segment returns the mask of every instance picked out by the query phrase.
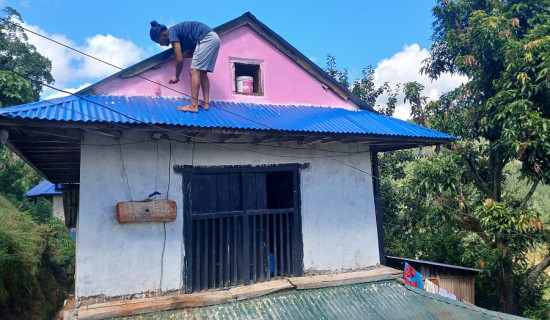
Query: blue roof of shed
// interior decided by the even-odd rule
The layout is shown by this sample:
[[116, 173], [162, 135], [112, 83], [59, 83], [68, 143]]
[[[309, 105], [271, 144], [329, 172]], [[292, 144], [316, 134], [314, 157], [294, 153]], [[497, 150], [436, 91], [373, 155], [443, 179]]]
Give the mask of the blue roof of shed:
[[189, 99], [173, 97], [83, 95], [78, 97], [71, 96], [1, 109], [0, 116], [28, 119], [101, 123], [170, 125], [200, 127], [205, 128], [226, 128], [252, 130], [347, 134], [397, 136], [416, 138], [441, 139], [449, 141], [457, 137], [419, 126], [415, 124], [369, 111], [350, 110], [339, 108], [312, 106], [254, 104], [237, 102], [211, 101], [211, 109], [207, 112], [201, 109], [198, 113], [181, 112], [177, 110], [177, 106], [189, 104]]
[[56, 191], [55, 188], [55, 184], [52, 183], [47, 180], [44, 180], [28, 191], [26, 192], [26, 196], [31, 197], [38, 196], [51, 195], [58, 194], [62, 194], [62, 192], [60, 191]]

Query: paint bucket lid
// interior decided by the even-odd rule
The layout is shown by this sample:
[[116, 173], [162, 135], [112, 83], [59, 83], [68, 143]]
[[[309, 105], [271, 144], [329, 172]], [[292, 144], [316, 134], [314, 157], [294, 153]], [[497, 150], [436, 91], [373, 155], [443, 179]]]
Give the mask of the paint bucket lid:
[[240, 81], [253, 81], [253, 77], [249, 76], [240, 76], [235, 80]]

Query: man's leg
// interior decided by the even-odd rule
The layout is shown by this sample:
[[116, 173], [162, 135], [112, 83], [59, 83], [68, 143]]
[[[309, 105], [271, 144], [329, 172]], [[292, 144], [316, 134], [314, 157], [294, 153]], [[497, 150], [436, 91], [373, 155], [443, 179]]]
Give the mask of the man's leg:
[[203, 102], [202, 102], [198, 104], [206, 110], [209, 110], [209, 95], [210, 85], [207, 71], [200, 70], [200, 77], [201, 85], [203, 96]]
[[190, 75], [191, 97], [191, 101], [189, 105], [185, 106], [179, 106], [177, 109], [181, 111], [198, 112], [198, 98], [199, 88], [201, 84], [201, 71], [193, 68], [190, 68]]

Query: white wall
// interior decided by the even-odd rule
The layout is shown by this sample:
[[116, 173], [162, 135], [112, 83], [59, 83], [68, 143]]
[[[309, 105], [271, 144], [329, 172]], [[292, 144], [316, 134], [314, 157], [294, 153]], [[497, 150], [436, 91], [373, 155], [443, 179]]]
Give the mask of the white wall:
[[[88, 134], [82, 146], [81, 165], [80, 205], [78, 218], [76, 292], [78, 299], [97, 295], [114, 296], [144, 293], [159, 290], [179, 290], [182, 285], [183, 237], [182, 212], [182, 176], [169, 169], [169, 143], [166, 139], [158, 143], [158, 159], [157, 154], [157, 142], [149, 142], [150, 136], [126, 133], [119, 146], [115, 140]], [[195, 165], [249, 165], [295, 163], [309, 163], [311, 167], [301, 172], [301, 206], [304, 252], [304, 267], [306, 271], [339, 271], [369, 267], [379, 263], [378, 248], [371, 177], [337, 162], [316, 151], [303, 146], [292, 145], [288, 148], [233, 144], [228, 146], [238, 149], [248, 148], [265, 153], [231, 149], [197, 142], [193, 161]], [[116, 220], [116, 204], [121, 201], [142, 200], [155, 190], [162, 193], [161, 197], [165, 197], [170, 173], [169, 198], [178, 203], [178, 216], [174, 223], [140, 223], [119, 225]], [[324, 149], [330, 148], [339, 151], [354, 152], [336, 159], [370, 173], [370, 155], [364, 147], [361, 151], [356, 145], [340, 146], [335, 144], [318, 146]], [[171, 164], [192, 164], [192, 143], [172, 141], [173, 158]], [[174, 135], [173, 139], [185, 139]]]

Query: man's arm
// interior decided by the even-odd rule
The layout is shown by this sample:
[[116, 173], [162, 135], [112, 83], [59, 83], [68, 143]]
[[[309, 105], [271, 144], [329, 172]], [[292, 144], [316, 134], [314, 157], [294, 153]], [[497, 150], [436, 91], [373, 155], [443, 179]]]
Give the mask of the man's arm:
[[180, 42], [175, 41], [171, 43], [174, 51], [175, 61], [175, 77], [172, 77], [169, 81], [169, 83], [176, 83], [179, 81], [179, 77], [182, 71], [183, 67], [183, 56], [181, 48]]

